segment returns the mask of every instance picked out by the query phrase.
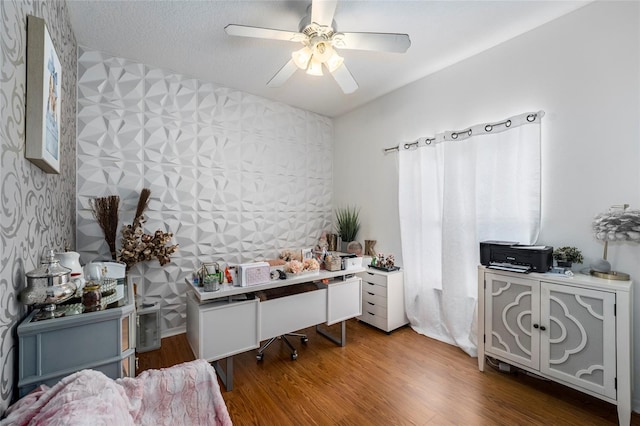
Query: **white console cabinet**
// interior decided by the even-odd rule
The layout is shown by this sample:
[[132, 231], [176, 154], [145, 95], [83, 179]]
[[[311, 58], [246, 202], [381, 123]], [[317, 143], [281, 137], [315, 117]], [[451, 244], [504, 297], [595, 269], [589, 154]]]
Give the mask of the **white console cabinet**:
[[358, 319], [385, 331], [388, 333], [408, 323], [404, 305], [404, 296], [403, 273], [400, 271], [387, 272], [371, 268], [369, 268], [364, 272], [357, 274], [362, 280], [362, 314]]
[[486, 355], [618, 405], [619, 424], [629, 425], [631, 412], [631, 323], [632, 283], [628, 281], [611, 281], [580, 274], [570, 277], [554, 274], [522, 274], [479, 267], [479, 281], [478, 361], [480, 371], [484, 369]]

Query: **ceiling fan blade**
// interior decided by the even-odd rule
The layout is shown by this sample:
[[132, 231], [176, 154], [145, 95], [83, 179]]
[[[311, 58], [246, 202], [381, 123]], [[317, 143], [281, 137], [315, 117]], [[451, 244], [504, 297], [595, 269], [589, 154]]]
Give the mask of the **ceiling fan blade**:
[[226, 34], [233, 36], [237, 36], [259, 38], [272, 39], [298, 42], [307, 38], [303, 33], [289, 31], [241, 25], [230, 24], [225, 27]]
[[349, 94], [354, 92], [359, 87], [357, 83], [348, 69], [344, 64], [339, 67], [331, 74], [345, 94]]
[[404, 53], [410, 47], [411, 42], [408, 34], [386, 33], [352, 33], [343, 33], [337, 34], [334, 38], [334, 46], [343, 49], [362, 50]]
[[311, 21], [316, 23], [322, 26], [332, 26], [332, 22], [334, 17], [335, 11], [337, 4], [337, 0], [312, 0], [311, 11]]
[[277, 72], [267, 84], [268, 87], [280, 87], [299, 69], [292, 58]]

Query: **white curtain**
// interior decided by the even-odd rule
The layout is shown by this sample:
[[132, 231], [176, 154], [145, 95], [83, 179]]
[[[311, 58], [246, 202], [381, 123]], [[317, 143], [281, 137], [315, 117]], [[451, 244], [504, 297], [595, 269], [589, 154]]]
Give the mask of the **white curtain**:
[[476, 356], [477, 266], [479, 262], [479, 241], [496, 240], [533, 244], [538, 236], [540, 220], [540, 122], [543, 112], [522, 114], [499, 123], [478, 125], [460, 132], [446, 132], [439, 134], [428, 144], [422, 139], [412, 146], [399, 151], [399, 209], [405, 285], [405, 301], [407, 315], [413, 329], [422, 334], [458, 346], [472, 356]]

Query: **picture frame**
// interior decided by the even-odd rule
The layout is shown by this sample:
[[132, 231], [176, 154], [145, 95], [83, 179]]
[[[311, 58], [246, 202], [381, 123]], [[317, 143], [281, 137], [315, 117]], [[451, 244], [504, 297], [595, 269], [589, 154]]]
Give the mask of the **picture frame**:
[[313, 248], [305, 248], [301, 249], [301, 256], [302, 260], [309, 259], [311, 259], [313, 256]]
[[60, 147], [61, 143], [60, 134], [62, 92], [61, 88], [62, 78], [62, 67], [44, 20], [28, 14], [27, 19], [27, 67], [25, 153], [25, 157], [47, 173], [60, 174]]

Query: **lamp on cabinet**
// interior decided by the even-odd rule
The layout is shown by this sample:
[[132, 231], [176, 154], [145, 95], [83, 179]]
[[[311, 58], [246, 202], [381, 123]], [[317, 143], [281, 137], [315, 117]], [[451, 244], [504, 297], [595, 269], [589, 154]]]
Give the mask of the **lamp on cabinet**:
[[591, 274], [600, 278], [616, 280], [629, 280], [630, 276], [625, 273], [611, 270], [611, 266], [607, 259], [607, 251], [609, 241], [625, 241], [640, 242], [640, 210], [627, 210], [628, 204], [614, 205], [607, 212], [599, 214], [595, 217], [592, 225], [594, 234], [597, 239], [604, 241], [604, 247], [603, 258], [598, 260], [591, 264]]

